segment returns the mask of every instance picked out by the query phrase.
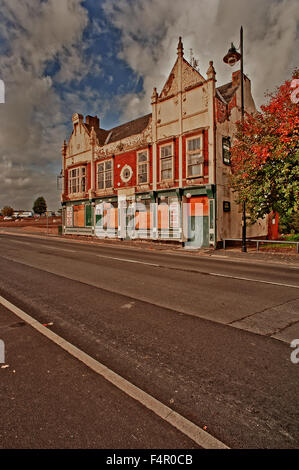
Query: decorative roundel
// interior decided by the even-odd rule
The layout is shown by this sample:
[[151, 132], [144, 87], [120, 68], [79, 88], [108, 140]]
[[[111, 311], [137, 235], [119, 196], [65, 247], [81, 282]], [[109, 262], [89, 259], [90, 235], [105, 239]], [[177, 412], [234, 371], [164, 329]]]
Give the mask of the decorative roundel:
[[125, 183], [129, 182], [131, 179], [133, 174], [133, 170], [132, 170], [131, 166], [127, 165], [125, 165], [122, 169], [120, 174], [121, 180]]

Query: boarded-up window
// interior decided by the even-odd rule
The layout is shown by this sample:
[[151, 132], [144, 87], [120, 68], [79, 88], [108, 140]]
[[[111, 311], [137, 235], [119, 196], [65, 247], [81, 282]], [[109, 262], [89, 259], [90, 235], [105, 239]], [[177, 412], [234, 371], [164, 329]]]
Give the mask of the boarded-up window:
[[150, 229], [151, 227], [152, 214], [151, 213], [151, 205], [149, 200], [148, 200], [141, 203], [138, 203], [136, 207], [136, 229]]
[[73, 213], [74, 227], [84, 227], [85, 225], [85, 206], [83, 205], [74, 205], [73, 208]]
[[193, 197], [189, 199], [189, 216], [208, 216], [209, 214], [209, 208], [208, 201], [209, 201], [207, 197]]
[[158, 205], [158, 228], [161, 229], [168, 229], [169, 227], [169, 207], [167, 203], [163, 203]]

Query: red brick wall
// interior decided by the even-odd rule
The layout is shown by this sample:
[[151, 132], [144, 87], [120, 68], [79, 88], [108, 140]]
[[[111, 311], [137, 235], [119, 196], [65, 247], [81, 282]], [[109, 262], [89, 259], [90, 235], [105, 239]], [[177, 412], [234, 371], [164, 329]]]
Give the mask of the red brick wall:
[[[130, 151], [121, 153], [114, 156], [108, 156], [103, 160], [99, 160], [95, 161], [94, 176], [94, 186], [97, 190], [97, 164], [100, 162], [113, 159], [114, 165], [114, 192], [116, 195], [119, 188], [137, 186], [137, 150], [132, 150]], [[171, 187], [179, 187], [179, 138], [171, 138], [157, 144], [157, 189], [166, 188], [160, 184], [160, 149], [162, 145], [172, 144], [174, 148], [174, 183]], [[200, 132], [197, 131], [190, 134], [187, 137], [192, 137], [202, 133], [203, 137], [204, 167], [204, 178], [192, 178], [197, 183], [205, 184], [208, 183], [209, 164], [208, 157], [208, 131], [205, 130]], [[151, 144], [149, 147], [141, 147], [138, 151], [147, 149], [149, 154], [149, 183], [152, 184], [153, 180], [153, 162], [152, 158], [153, 152]], [[129, 165], [132, 169], [133, 173], [131, 180], [126, 183], [122, 181], [120, 175], [122, 170], [125, 165]], [[183, 136], [182, 142], [183, 162], [182, 175], [184, 180], [186, 179], [186, 136]], [[91, 186], [91, 166], [89, 162], [86, 166], [86, 193]], [[65, 179], [65, 194], [68, 195], [68, 171], [83, 165], [79, 163], [74, 165], [66, 170]], [[182, 185], [187, 186], [186, 181], [184, 181]]]
[[[136, 185], [136, 170], [137, 172], [136, 163], [136, 151], [132, 151], [116, 155], [115, 154], [114, 163], [114, 188], [120, 188], [134, 186]], [[127, 184], [122, 181], [120, 176], [122, 169], [125, 165], [129, 165], [133, 171], [133, 175], [131, 179]], [[120, 166], [118, 169], [118, 164]]]
[[228, 115], [232, 114], [231, 113], [232, 108], [236, 107], [237, 106], [236, 93], [230, 102], [229, 101], [228, 110]]
[[87, 174], [86, 177], [86, 191], [88, 191], [91, 187], [91, 163], [88, 163], [86, 173]]
[[219, 123], [223, 123], [227, 118], [227, 107], [223, 102], [216, 98], [216, 119]]

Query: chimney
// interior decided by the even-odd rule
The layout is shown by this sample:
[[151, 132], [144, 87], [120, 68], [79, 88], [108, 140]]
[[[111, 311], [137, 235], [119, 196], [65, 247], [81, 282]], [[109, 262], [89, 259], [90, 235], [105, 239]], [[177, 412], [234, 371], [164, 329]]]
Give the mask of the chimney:
[[92, 127], [94, 127], [95, 131], [97, 129], [99, 129], [100, 123], [99, 118], [96, 116], [92, 117], [94, 116], [87, 115], [86, 118], [86, 124]]

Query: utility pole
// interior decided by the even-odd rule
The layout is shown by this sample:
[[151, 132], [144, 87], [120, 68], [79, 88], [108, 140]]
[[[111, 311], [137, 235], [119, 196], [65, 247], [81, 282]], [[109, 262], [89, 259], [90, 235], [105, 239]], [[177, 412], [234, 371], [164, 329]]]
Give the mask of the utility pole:
[[[231, 43], [231, 47], [226, 55], [223, 59], [223, 61], [231, 66], [235, 65], [240, 59], [241, 63], [240, 77], [241, 83], [241, 121], [243, 126], [244, 120], [244, 62], [243, 39], [243, 28], [241, 25], [240, 34], [240, 53], [238, 53], [234, 45]], [[242, 252], [247, 252], [246, 233], [247, 229], [246, 216], [246, 202], [244, 198], [242, 205]]]

